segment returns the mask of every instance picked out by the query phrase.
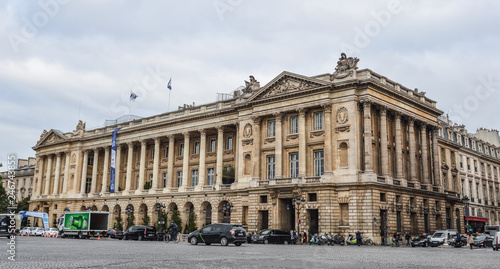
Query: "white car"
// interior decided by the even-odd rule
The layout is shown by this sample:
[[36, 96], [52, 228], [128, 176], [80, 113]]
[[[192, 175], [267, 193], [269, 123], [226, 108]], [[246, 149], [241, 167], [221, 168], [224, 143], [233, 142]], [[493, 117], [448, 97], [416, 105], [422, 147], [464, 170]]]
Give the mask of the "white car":
[[56, 237], [54, 236], [58, 235], [58, 230], [55, 228], [50, 228], [46, 230], [45, 230], [43, 235], [49, 237]]
[[36, 230], [35, 231], [34, 234], [36, 236], [43, 236], [45, 229], [43, 228], [38, 227], [34, 229]]
[[27, 236], [30, 232], [30, 228], [32, 227], [26, 227], [22, 228], [19, 232], [19, 235], [23, 236]]

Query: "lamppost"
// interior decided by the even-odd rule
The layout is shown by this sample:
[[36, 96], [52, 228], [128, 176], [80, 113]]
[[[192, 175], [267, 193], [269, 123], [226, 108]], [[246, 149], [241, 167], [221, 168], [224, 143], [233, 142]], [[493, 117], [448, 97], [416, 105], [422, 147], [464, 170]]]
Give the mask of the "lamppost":
[[297, 233], [300, 234], [300, 222], [301, 224], [300, 213], [301, 210], [304, 206], [306, 201], [304, 197], [301, 197], [299, 194], [292, 199], [292, 205], [295, 209], [297, 212], [298, 225], [297, 226]]
[[[160, 203], [156, 205], [155, 213], [157, 213], [158, 217], [158, 226], [159, 224], [158, 228], [162, 227], [159, 225], [163, 225], [166, 223], [162, 220], [160, 220], [160, 218], [164, 209], [166, 208], [166, 205], [162, 204], [164, 203]], [[161, 228], [160, 230], [162, 230]]]
[[229, 223], [230, 221], [230, 216], [233, 209], [233, 204], [228, 202], [227, 202], [223, 205], [222, 210], [222, 212], [224, 216], [224, 223]]
[[64, 212], [69, 212], [70, 210], [67, 206], [65, 209], [64, 207]]
[[468, 219], [469, 213], [469, 198], [466, 196], [465, 195], [462, 199], [462, 201], [464, 205], [464, 214], [466, 218], [466, 222], [465, 226], [466, 232], [469, 232], [469, 223]]
[[130, 215], [133, 214], [134, 210], [133, 206], [132, 205], [128, 205], [126, 208], [126, 212], [128, 216], [127, 221], [127, 225], [128, 227], [126, 228], [130, 227]]
[[92, 211], [94, 209], [90, 206], [89, 206], [85, 209], [88, 211]]

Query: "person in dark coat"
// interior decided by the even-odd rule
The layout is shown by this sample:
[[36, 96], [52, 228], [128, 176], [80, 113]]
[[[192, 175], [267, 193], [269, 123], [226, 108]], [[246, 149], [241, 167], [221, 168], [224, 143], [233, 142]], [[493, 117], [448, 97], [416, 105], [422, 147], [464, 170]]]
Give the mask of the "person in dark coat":
[[407, 244], [405, 245], [410, 246], [411, 235], [410, 235], [408, 231], [405, 235], [405, 239], [407, 240]]
[[360, 246], [362, 242], [362, 239], [360, 231], [358, 230], [356, 233], [356, 241], [358, 246]]

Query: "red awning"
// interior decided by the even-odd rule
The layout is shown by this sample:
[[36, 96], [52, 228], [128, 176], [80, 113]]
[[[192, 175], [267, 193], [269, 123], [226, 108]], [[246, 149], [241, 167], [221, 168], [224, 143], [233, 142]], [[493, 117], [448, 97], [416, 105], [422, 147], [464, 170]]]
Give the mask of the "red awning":
[[[481, 217], [469, 216], [468, 219], [469, 221], [473, 221], [486, 222], [488, 221], [488, 218]], [[464, 217], [465, 220], [467, 220], [467, 217]]]

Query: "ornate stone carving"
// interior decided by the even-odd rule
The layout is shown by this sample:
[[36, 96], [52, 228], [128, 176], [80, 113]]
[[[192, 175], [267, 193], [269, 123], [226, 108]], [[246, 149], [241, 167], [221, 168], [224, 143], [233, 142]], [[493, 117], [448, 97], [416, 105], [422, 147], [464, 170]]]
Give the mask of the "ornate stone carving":
[[325, 111], [325, 113], [330, 113], [332, 108], [332, 104], [328, 102], [326, 103], [321, 104], [321, 105]]
[[343, 124], [347, 122], [348, 120], [348, 112], [346, 108], [344, 107], [342, 107], [337, 110], [337, 112], [336, 119], [339, 124]]
[[80, 119], [76, 127], [77, 128], [73, 131], [73, 135], [76, 136], [82, 136], [85, 131], [86, 127], [86, 123], [85, 123], [81, 120]]
[[335, 128], [335, 133], [344, 132], [349, 132], [350, 130], [350, 124], [346, 124], [342, 125], [337, 125]]
[[324, 136], [324, 130], [320, 130], [316, 131], [311, 131], [310, 134], [310, 138], [318, 137], [320, 136]]
[[243, 133], [243, 137], [248, 138], [252, 136], [252, 125], [249, 123], [248, 123], [244, 126]]
[[243, 139], [242, 141], [242, 145], [244, 146], [249, 145], [253, 145], [253, 139]]
[[200, 129], [197, 131], [201, 134], [199, 135], [206, 135], [206, 130], [204, 129]]
[[345, 53], [341, 53], [341, 57], [340, 57], [336, 67], [335, 71], [331, 77], [331, 80], [345, 78], [352, 75], [354, 72], [354, 70], [358, 69], [357, 64], [359, 61], [359, 59], [355, 57], [347, 57]]
[[48, 134], [47, 130], [44, 129], [41, 135], [40, 136], [40, 141], [44, 139], [42, 138], [46, 138], [44, 137]]
[[245, 81], [245, 88], [241, 91], [244, 93], [251, 93], [251, 92], [259, 89], [260, 87], [260, 82], [259, 82], [255, 79], [253, 75], [250, 75], [249, 77], [250, 81]]
[[76, 163], [76, 153], [73, 153], [71, 156], [71, 162], [72, 164]]
[[287, 134], [286, 141], [294, 140], [298, 139], [299, 135], [297, 134], [289, 134], [288, 136]]
[[53, 134], [47, 139], [47, 143], [54, 143], [60, 141], [61, 139], [54, 134]]
[[307, 111], [305, 108], [299, 108], [295, 110], [299, 113], [299, 116], [305, 116], [305, 115]]
[[269, 89], [262, 97], [264, 98], [277, 95], [284, 94], [289, 92], [303, 90], [309, 88], [313, 87], [312, 86], [309, 82], [286, 79], [287, 80], [282, 80]]
[[256, 124], [260, 124], [260, 123], [262, 120], [262, 118], [258, 116], [253, 116], [252, 119], [255, 125]]

